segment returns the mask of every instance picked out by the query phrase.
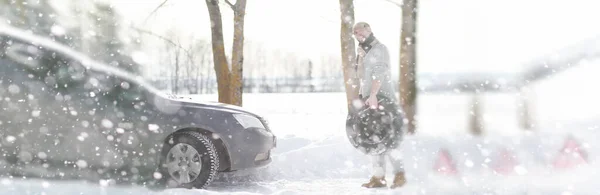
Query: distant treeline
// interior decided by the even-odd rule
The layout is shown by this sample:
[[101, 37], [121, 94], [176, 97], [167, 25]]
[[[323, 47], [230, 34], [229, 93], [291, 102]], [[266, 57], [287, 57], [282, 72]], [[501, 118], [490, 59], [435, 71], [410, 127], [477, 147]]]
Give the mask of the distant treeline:
[[[500, 75], [485, 77], [472, 76], [468, 77], [459, 74], [439, 75], [425, 74], [419, 76], [420, 83], [418, 89], [423, 92], [450, 93], [483, 91], [490, 92], [500, 92], [517, 91], [522, 82], [516, 76], [510, 77], [503, 77]], [[294, 93], [298, 92], [302, 93], [311, 92], [345, 92], [341, 75], [337, 77], [327, 77], [311, 78], [307, 77], [289, 78], [282, 77], [276, 78], [269, 78], [265, 77], [259, 78], [244, 78], [244, 93]], [[149, 80], [154, 86], [164, 91], [179, 94], [212, 94], [217, 92], [217, 85], [214, 77], [196, 79], [174, 78], [163, 77], [159, 78], [154, 78]], [[177, 80], [179, 87], [177, 92], [173, 90], [173, 80]], [[397, 91], [400, 85], [394, 85]], [[393, 82], [398, 83], [397, 78]]]

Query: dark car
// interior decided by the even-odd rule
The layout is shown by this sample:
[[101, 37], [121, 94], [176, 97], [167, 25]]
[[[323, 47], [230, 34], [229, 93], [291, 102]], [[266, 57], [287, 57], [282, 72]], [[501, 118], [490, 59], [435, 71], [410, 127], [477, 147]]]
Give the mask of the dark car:
[[150, 85], [138, 76], [95, 61], [84, 55], [54, 41], [27, 33], [9, 26], [0, 26], [0, 159], [0, 171], [3, 176], [19, 176], [60, 179], [79, 179], [169, 187], [204, 188], [209, 184], [218, 172], [227, 172], [264, 166], [271, 162], [270, 151], [275, 147], [276, 139], [264, 118], [240, 107], [217, 103], [202, 103], [166, 95]]

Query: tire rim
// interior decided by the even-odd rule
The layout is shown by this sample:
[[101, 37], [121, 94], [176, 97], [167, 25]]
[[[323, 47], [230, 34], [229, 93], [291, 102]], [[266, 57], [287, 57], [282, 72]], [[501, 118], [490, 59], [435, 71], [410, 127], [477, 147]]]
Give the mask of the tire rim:
[[169, 173], [172, 178], [179, 183], [189, 183], [194, 180], [198, 177], [202, 169], [201, 155], [198, 152], [194, 147], [188, 144], [182, 143], [178, 143], [170, 149], [167, 155], [166, 165]]

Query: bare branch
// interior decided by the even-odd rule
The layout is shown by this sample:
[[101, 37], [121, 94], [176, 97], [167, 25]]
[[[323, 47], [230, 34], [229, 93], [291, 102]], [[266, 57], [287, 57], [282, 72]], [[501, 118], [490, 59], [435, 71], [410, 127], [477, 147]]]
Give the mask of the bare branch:
[[395, 5], [399, 7], [402, 7], [402, 3], [399, 3], [393, 0], [383, 0], [386, 1]]
[[[184, 51], [189, 60], [193, 58], [193, 56], [190, 51], [182, 47], [181, 46], [181, 45], [165, 37], [149, 31], [137, 28], [137, 27], [132, 26], [129, 28], [131, 28], [141, 33], [150, 35], [158, 38]], [[178, 41], [179, 43], [179, 40]]]
[[321, 15], [316, 15], [325, 21], [332, 23], [336, 23], [336, 22]]
[[161, 4], [156, 7], [146, 18], [144, 21], [145, 24], [149, 18], [153, 15], [161, 8], [166, 4], [168, 0], [164, 0]]
[[230, 6], [233, 11], [236, 11], [236, 6], [229, 1], [231, 0], [225, 0], [226, 3]]

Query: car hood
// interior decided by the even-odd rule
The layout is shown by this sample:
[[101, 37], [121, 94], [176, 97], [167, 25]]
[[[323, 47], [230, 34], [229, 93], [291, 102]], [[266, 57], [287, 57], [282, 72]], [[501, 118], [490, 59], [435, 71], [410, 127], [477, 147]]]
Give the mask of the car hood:
[[202, 101], [191, 97], [179, 96], [174, 96], [177, 98], [170, 98], [173, 100], [182, 103], [182, 105], [187, 106], [194, 107], [198, 107], [221, 110], [236, 113], [242, 113], [254, 116], [263, 119], [263, 118], [260, 114], [255, 111], [244, 108], [239, 106], [223, 103], [212, 101]]

